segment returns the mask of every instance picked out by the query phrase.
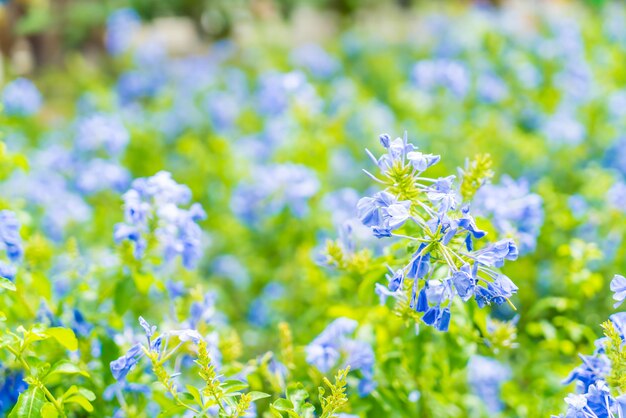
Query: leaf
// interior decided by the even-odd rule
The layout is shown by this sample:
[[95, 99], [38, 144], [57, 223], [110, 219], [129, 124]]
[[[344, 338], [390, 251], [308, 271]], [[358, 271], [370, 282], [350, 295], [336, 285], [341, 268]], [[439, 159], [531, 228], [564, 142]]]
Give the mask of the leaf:
[[271, 405], [275, 408], [280, 411], [286, 411], [293, 410], [294, 406], [292, 402], [284, 398], [279, 398]]
[[86, 397], [81, 394], [75, 394], [77, 395], [73, 395], [68, 398], [64, 400], [64, 403], [76, 403], [78, 404], [84, 409], [88, 412], [93, 412], [94, 408], [90, 402]]
[[266, 393], [257, 391], [252, 391], [247, 394], [250, 396], [251, 402], [253, 402], [259, 399], [270, 397], [270, 395]]
[[42, 418], [58, 418], [58, 412], [53, 403], [49, 402], [46, 402], [41, 409], [41, 414]]
[[8, 279], [3, 277], [0, 277], [0, 288], [1, 288], [12, 291], [16, 291], [16, 287], [14, 283]]
[[249, 385], [245, 383], [237, 380], [227, 380], [221, 384], [222, 389], [227, 393], [231, 393], [240, 391], [247, 388], [248, 386]]
[[8, 417], [11, 418], [41, 418], [42, 416], [41, 411], [45, 401], [44, 393], [37, 387], [31, 387], [27, 390], [19, 395], [18, 401]]
[[78, 366], [77, 365], [66, 360], [61, 360], [54, 365], [46, 377], [46, 379], [52, 375], [65, 374], [70, 375], [79, 374], [86, 377], [89, 377], [89, 374]]
[[74, 333], [71, 329], [60, 327], [54, 327], [46, 330], [45, 334], [57, 340], [57, 342], [66, 348], [71, 351], [77, 350], [78, 346], [78, 342]]
[[199, 390], [194, 386], [190, 385], [186, 385], [186, 388], [189, 392], [193, 398], [194, 400], [199, 406], [203, 406], [202, 396], [201, 395]]

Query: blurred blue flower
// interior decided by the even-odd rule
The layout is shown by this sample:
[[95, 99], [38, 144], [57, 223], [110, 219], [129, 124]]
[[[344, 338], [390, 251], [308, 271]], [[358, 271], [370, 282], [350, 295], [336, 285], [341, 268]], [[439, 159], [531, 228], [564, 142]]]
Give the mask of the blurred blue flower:
[[116, 117], [103, 114], [95, 114], [81, 118], [78, 122], [76, 127], [75, 146], [80, 150], [84, 152], [96, 152], [102, 150], [106, 151], [109, 155], [118, 155], [124, 151], [130, 139], [129, 133], [122, 123]]
[[468, 364], [468, 382], [472, 391], [483, 401], [487, 409], [490, 413], [494, 414], [502, 410], [502, 404], [500, 396], [501, 385], [511, 377], [511, 371], [509, 367], [502, 364], [494, 359], [477, 355], [473, 355]]
[[325, 79], [329, 78], [335, 74], [339, 68], [339, 63], [319, 45], [315, 44], [304, 44], [293, 50], [291, 54], [291, 61], [297, 66], [303, 67], [311, 73], [315, 78]]
[[107, 24], [105, 40], [105, 44], [107, 49], [111, 55], [118, 55], [128, 50], [131, 44], [132, 39], [135, 33], [141, 24], [140, 17], [134, 9], [127, 8], [117, 10], [110, 14], [107, 20]]
[[24, 374], [22, 370], [17, 371], [4, 368], [0, 370], [0, 413], [4, 413], [8, 415], [9, 411], [17, 401], [20, 394], [24, 392], [28, 388], [28, 384], [23, 380]]
[[38, 112], [42, 104], [42, 98], [40, 93], [36, 86], [29, 80], [24, 78], [18, 78], [5, 85], [2, 94], [2, 102], [4, 107], [3, 111], [8, 115], [13, 116], [30, 116]]

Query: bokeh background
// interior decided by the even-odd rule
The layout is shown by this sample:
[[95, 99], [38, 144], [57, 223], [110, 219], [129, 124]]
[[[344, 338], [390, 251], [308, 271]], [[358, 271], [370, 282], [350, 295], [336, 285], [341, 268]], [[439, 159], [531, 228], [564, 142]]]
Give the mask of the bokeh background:
[[[8, 92], [3, 97], [0, 203], [19, 214], [26, 251], [17, 278], [19, 299], [2, 292], [6, 329], [58, 320], [77, 334], [80, 346], [76, 361], [92, 375], [80, 382], [96, 394], [93, 416], [148, 416], [168, 402], [152, 392], [127, 395], [125, 407], [103, 393], [115, 383], [108, 365], [137, 340], [139, 315], [164, 328], [187, 322], [202, 307], [195, 324], [203, 334], [213, 333], [225, 374], [246, 376], [252, 388], [282, 397], [289, 382], [303, 382], [316, 406], [323, 373], [306, 360], [306, 347], [334, 318], [345, 317], [359, 321], [354, 337], [372, 346], [374, 387], [362, 391], [363, 370], [350, 375], [348, 415], [376, 417], [543, 417], [566, 412], [565, 396], [576, 387], [562, 382], [579, 362], [578, 353], [592, 354], [603, 323], [614, 311], [608, 284], [613, 275], [626, 272], [626, 137], [626, 6], [612, 1], [495, 1], [219, 0], [55, 1], [5, 1], [0, 4], [1, 86], [21, 77], [31, 80], [40, 94], [19, 92], [18, 111], [12, 114]], [[442, 334], [417, 320], [396, 315], [391, 303], [381, 305], [374, 284], [386, 282], [387, 264], [396, 267], [410, 256], [366, 234], [357, 236], [357, 249], [340, 260], [327, 256], [347, 220], [354, 220], [357, 200], [377, 187], [361, 169], [373, 170], [365, 148], [380, 156], [379, 134], [404, 135], [422, 150], [442, 157], [428, 175], [444, 177], [481, 160], [492, 174], [473, 204], [479, 224], [492, 235], [513, 237], [520, 247], [520, 258], [503, 269], [520, 289], [513, 299], [517, 312], [506, 306], [482, 309], [455, 306], [450, 331]], [[155, 258], [137, 262], [125, 246], [114, 242], [113, 230], [124, 218], [122, 195], [135, 179], [152, 175], [166, 169], [205, 210], [197, 266], [165, 265]], [[9, 378], [17, 367], [11, 355], [0, 355], [6, 392], [0, 411], [9, 411], [24, 387]], [[287, 346], [296, 353], [286, 373], [269, 367], [271, 357], [285, 361]], [[129, 374], [129, 381], [150, 385], [148, 366]], [[269, 412], [269, 402], [262, 400], [250, 417]], [[42, 349], [40, 356], [58, 360], [64, 353]], [[286, 345], [280, 323], [290, 328], [293, 341]], [[85, 416], [85, 411], [70, 408], [69, 416]], [[60, 381], [52, 389], [62, 393]]]

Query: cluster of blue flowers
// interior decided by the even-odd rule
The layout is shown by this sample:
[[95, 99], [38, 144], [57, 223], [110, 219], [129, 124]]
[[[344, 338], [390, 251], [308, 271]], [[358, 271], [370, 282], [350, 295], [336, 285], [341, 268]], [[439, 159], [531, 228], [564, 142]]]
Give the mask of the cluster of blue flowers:
[[351, 338], [358, 326], [358, 321], [343, 317], [335, 320], [306, 347], [307, 362], [315, 367], [323, 373], [327, 372], [343, 363], [342, 367], [350, 366], [351, 370], [360, 371], [361, 375], [358, 386], [360, 396], [368, 396], [376, 387], [373, 374], [375, 358], [371, 345], [367, 342], [357, 338]]
[[[614, 396], [610, 387], [607, 383], [607, 379], [613, 368], [619, 366], [612, 363], [607, 354], [610, 335], [605, 336], [595, 341], [596, 348], [593, 355], [579, 355], [583, 363], [573, 370], [568, 377], [564, 380], [564, 384], [575, 382], [577, 393], [568, 395], [565, 400], [568, 406], [565, 418], [589, 418], [594, 417], [614, 418], [623, 417], [626, 413], [626, 395]], [[620, 343], [619, 350], [623, 350], [623, 345], [626, 340], [626, 312], [620, 312], [611, 315], [609, 319], [619, 336]], [[614, 293], [615, 307], [619, 306], [626, 297], [626, 278], [620, 275], [615, 275], [611, 282], [611, 289]]]
[[[470, 213], [469, 202], [460, 202], [460, 195], [454, 187], [454, 176], [435, 178], [422, 177], [422, 173], [440, 160], [439, 156], [420, 152], [415, 146], [407, 141], [407, 136], [393, 140], [386, 134], [380, 137], [381, 144], [388, 151], [378, 159], [368, 153], [383, 175], [383, 180], [366, 171], [371, 178], [387, 187], [371, 197], [363, 197], [358, 204], [358, 215], [362, 223], [371, 228], [372, 233], [379, 238], [395, 237], [415, 243], [417, 248], [409, 262], [400, 268], [390, 270], [388, 287], [377, 284], [377, 294], [391, 296], [401, 301], [409, 298], [411, 308], [423, 314], [422, 321], [442, 331], [448, 331], [451, 314], [451, 303], [456, 295], [465, 302], [473, 297], [481, 308], [492, 303], [499, 304], [505, 303], [518, 289], [510, 279], [495, 269], [503, 266], [505, 260], [515, 260], [519, 254], [514, 240], [506, 239], [489, 244], [478, 250], [474, 250], [474, 240], [484, 237], [486, 233], [479, 229]], [[414, 232], [417, 227], [418, 236], [409, 236], [396, 232], [407, 223], [412, 225], [405, 230]]]
[[181, 256], [183, 265], [188, 269], [194, 268], [201, 257], [202, 243], [202, 232], [197, 222], [204, 219], [206, 215], [200, 204], [196, 203], [192, 204], [189, 209], [184, 209], [179, 206], [188, 204], [191, 198], [191, 192], [187, 186], [176, 183], [171, 177], [170, 173], [162, 171], [149, 178], [140, 178], [133, 181], [131, 189], [123, 195], [124, 203], [125, 222], [116, 225], [114, 236], [117, 242], [128, 240], [133, 243], [135, 258], [143, 258], [151, 233], [157, 239], [161, 249], [161, 254], [165, 261], [171, 261], [177, 256]]

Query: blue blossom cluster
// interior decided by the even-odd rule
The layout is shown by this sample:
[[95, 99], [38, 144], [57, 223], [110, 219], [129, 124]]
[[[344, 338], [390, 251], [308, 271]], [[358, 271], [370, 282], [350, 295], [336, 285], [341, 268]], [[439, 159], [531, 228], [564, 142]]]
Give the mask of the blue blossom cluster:
[[20, 370], [12, 370], [4, 368], [4, 367], [0, 369], [0, 413], [7, 414], [7, 417], [10, 410], [16, 402], [19, 394], [26, 390], [28, 386], [24, 380], [24, 373]]
[[0, 260], [0, 277], [14, 281], [17, 271], [16, 265], [21, 259], [24, 251], [20, 234], [20, 224], [14, 212], [7, 210], [2, 210], [0, 213], [0, 247], [5, 253], [9, 262]]
[[188, 209], [184, 209], [179, 206], [188, 204], [191, 198], [191, 192], [187, 186], [176, 183], [172, 178], [170, 173], [162, 171], [149, 178], [140, 178], [133, 181], [131, 189], [123, 195], [124, 205], [125, 222], [116, 225], [114, 236], [117, 242], [128, 240], [133, 243], [135, 257], [139, 259], [144, 256], [150, 235], [156, 237], [161, 248], [161, 253], [165, 261], [170, 261], [177, 256], [181, 257], [183, 265], [188, 269], [194, 268], [202, 255], [202, 232], [197, 222], [204, 219], [206, 215], [200, 204], [195, 203]]
[[[387, 186], [385, 190], [361, 199], [358, 203], [358, 215], [362, 223], [371, 228], [372, 233], [379, 238], [395, 237], [415, 243], [417, 247], [408, 264], [394, 270], [390, 268], [388, 288], [378, 284], [375, 292], [382, 296], [391, 296], [400, 301], [409, 299], [410, 308], [422, 314], [423, 322], [442, 331], [448, 331], [451, 315], [451, 302], [457, 296], [464, 301], [474, 298], [479, 307], [492, 304], [504, 304], [519, 288], [506, 276], [495, 269], [504, 266], [505, 260], [515, 260], [518, 255], [518, 248], [512, 239], [504, 239], [475, 250], [474, 241], [487, 235], [477, 225], [469, 210], [469, 202], [461, 202], [460, 195], [454, 187], [454, 176], [435, 178], [422, 177], [422, 173], [440, 160], [439, 156], [420, 152], [415, 146], [407, 141], [407, 136], [393, 140], [386, 134], [380, 136], [380, 142], [387, 152], [377, 159], [368, 150], [368, 154], [383, 174], [383, 180], [366, 171], [369, 176], [379, 183]], [[394, 231], [399, 230], [407, 223], [414, 225], [421, 234], [417, 237], [404, 235]], [[394, 191], [402, 196], [394, 195]]]
[[285, 209], [289, 209], [292, 215], [300, 218], [306, 215], [308, 210], [308, 201], [319, 190], [319, 182], [314, 172], [305, 166], [287, 163], [259, 167], [253, 171], [254, 179], [250, 182], [241, 183], [234, 191], [231, 201], [231, 208], [236, 215], [245, 222], [253, 224], [260, 220], [277, 214]]
[[36, 86], [29, 80], [25, 78], [17, 78], [4, 86], [2, 93], [3, 112], [8, 115], [13, 116], [30, 116], [38, 112], [42, 104], [42, 98], [40, 93]]
[[204, 338], [196, 331], [191, 329], [173, 330], [162, 333], [155, 337], [157, 327], [149, 325], [147, 321], [139, 316], [139, 322], [145, 333], [147, 344], [138, 343], [134, 344], [125, 354], [110, 363], [110, 367], [112, 375], [117, 381], [124, 380], [128, 374], [139, 362], [146, 352], [154, 352], [161, 356], [170, 356], [178, 350], [180, 344], [176, 346], [169, 352], [164, 352], [168, 347], [168, 343], [171, 337], [177, 338], [181, 344], [190, 341], [197, 345]]
[[544, 218], [542, 199], [539, 195], [530, 192], [528, 181], [524, 179], [515, 180], [508, 176], [503, 176], [499, 185], [490, 184], [484, 185], [476, 194], [472, 208], [475, 214], [490, 218], [499, 233], [513, 236], [519, 244], [520, 253], [523, 254], [534, 251], [536, 243]]
[[[575, 382], [577, 393], [569, 394], [565, 400], [568, 406], [565, 418], [579, 418], [598, 417], [615, 418], [624, 416], [626, 412], [626, 395], [614, 396], [607, 382], [608, 377], [613, 367], [619, 366], [613, 365], [606, 352], [609, 338], [608, 334], [595, 342], [596, 349], [592, 355], [579, 355], [583, 363], [573, 370], [563, 383], [568, 384]], [[615, 275], [610, 286], [616, 301], [615, 307], [619, 306], [626, 296], [626, 278], [620, 275]], [[624, 344], [626, 333], [626, 312], [612, 314], [609, 319], [618, 334], [621, 341], [620, 351]]]
[[324, 374], [339, 365], [342, 367], [349, 366], [351, 370], [360, 371], [361, 377], [358, 386], [360, 396], [368, 396], [376, 387], [373, 374], [375, 358], [371, 345], [365, 341], [350, 336], [355, 333], [358, 326], [358, 321], [343, 317], [335, 320], [306, 347], [306, 361]]

